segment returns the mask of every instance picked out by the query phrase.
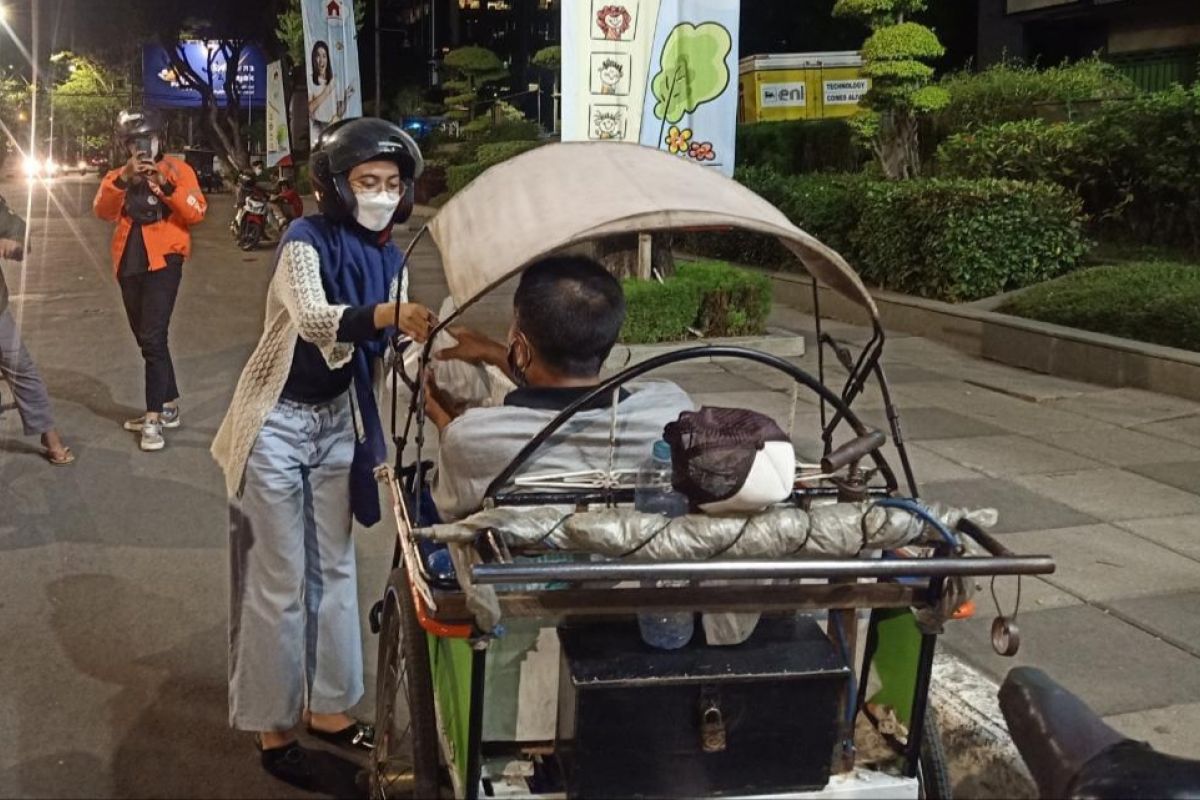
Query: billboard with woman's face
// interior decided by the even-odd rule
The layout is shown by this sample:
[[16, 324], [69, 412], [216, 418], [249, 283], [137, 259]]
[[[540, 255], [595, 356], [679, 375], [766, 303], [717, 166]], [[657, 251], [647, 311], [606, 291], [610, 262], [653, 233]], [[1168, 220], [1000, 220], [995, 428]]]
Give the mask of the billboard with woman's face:
[[321, 133], [331, 124], [341, 119], [362, 116], [361, 86], [358, 57], [356, 26], [352, 0], [302, 0], [303, 16], [307, 56], [308, 108], [311, 142], [315, 147]]

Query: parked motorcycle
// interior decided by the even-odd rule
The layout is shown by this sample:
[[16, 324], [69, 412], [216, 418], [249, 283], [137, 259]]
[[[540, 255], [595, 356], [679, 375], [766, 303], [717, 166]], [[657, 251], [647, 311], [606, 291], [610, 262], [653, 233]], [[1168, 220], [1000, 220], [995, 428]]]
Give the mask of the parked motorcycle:
[[242, 173], [239, 177], [239, 184], [235, 217], [231, 225], [231, 232], [242, 250], [247, 251], [254, 250], [263, 239], [266, 233], [268, 213], [269, 196], [265, 190], [258, 186], [254, 176], [248, 173]]
[[303, 202], [287, 181], [281, 179], [278, 183], [278, 191], [273, 196], [258, 184], [254, 175], [243, 173], [239, 181], [237, 213], [231, 225], [231, 231], [242, 250], [249, 251], [255, 249], [260, 243], [270, 240], [278, 240], [292, 220], [303, 215]]
[[1021, 667], [1010, 671], [999, 691], [1000, 706], [1018, 750], [1029, 769], [1043, 798], [1084, 798], [1100, 800], [1132, 798], [1200, 798], [1200, 762], [1159, 753], [1146, 743], [1127, 738], [1107, 724], [1081, 700], [1037, 668]]

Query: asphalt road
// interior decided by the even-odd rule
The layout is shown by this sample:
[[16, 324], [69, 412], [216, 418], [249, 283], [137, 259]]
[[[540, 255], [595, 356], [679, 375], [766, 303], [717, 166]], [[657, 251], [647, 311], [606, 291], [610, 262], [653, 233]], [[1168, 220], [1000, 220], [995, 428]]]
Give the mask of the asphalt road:
[[[141, 413], [142, 387], [140, 356], [126, 322], [109, 259], [109, 226], [90, 216], [96, 178], [59, 179], [50, 189], [7, 180], [0, 191], [30, 222], [32, 251], [25, 263], [3, 265], [25, 340], [50, 387], [60, 428], [80, 459], [71, 467], [53, 467], [40, 457], [36, 440], [23, 438], [12, 405], [0, 416], [0, 775], [0, 796], [79, 797], [284, 797], [298, 794], [262, 773], [250, 738], [227, 728], [226, 684], [227, 534], [223, 480], [207, 452], [243, 364], [260, 332], [271, 249], [245, 255], [234, 247], [225, 225], [232, 213], [231, 195], [212, 197], [208, 221], [195, 231], [195, 256], [188, 264], [171, 333], [182, 394], [183, 428], [170, 432], [166, 451], [145, 455], [120, 422]], [[363, 614], [385, 585], [392, 543], [383, 525], [359, 536]], [[368, 685], [373, 683], [374, 639], [367, 633]], [[0, 383], [4, 403], [11, 404], [11, 393]]]

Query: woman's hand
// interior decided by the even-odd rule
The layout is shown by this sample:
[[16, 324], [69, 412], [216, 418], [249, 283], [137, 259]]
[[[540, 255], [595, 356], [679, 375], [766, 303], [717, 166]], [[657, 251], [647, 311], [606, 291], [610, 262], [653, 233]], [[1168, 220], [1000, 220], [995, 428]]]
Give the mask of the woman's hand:
[[[415, 303], [399, 303], [398, 320], [398, 327], [400, 331], [417, 342], [422, 344], [428, 341], [431, 332], [438, 323], [436, 315], [423, 305]], [[396, 320], [392, 319], [389, 324]]]

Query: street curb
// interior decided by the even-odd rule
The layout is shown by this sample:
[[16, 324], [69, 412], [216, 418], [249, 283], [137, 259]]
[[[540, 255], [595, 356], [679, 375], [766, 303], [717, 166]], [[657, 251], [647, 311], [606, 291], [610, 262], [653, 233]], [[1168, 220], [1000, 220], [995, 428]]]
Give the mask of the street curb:
[[720, 337], [656, 344], [617, 345], [604, 365], [607, 370], [618, 370], [633, 366], [654, 357], [704, 345], [736, 346], [754, 350], [783, 358], [799, 358], [804, 356], [806, 351], [805, 339], [802, 335], [780, 329], [770, 328], [765, 335], [745, 337]]
[[[1156, 345], [1001, 314], [976, 307], [957, 305], [879, 290], [869, 290], [877, 304], [884, 328], [936, 340], [974, 356], [1044, 374], [1111, 387], [1132, 387], [1200, 401], [1200, 353]], [[806, 275], [770, 271], [776, 302], [810, 313], [813, 309], [812, 279]], [[822, 316], [857, 324], [865, 323], [863, 308], [820, 285], [819, 298]]]
[[931, 691], [931, 701], [937, 710], [940, 731], [948, 762], [954, 797], [973, 800], [993, 798], [1032, 799], [1038, 796], [1037, 789], [1012, 740], [998, 705], [998, 685], [973, 667], [950, 655], [940, 653], [935, 660]]

